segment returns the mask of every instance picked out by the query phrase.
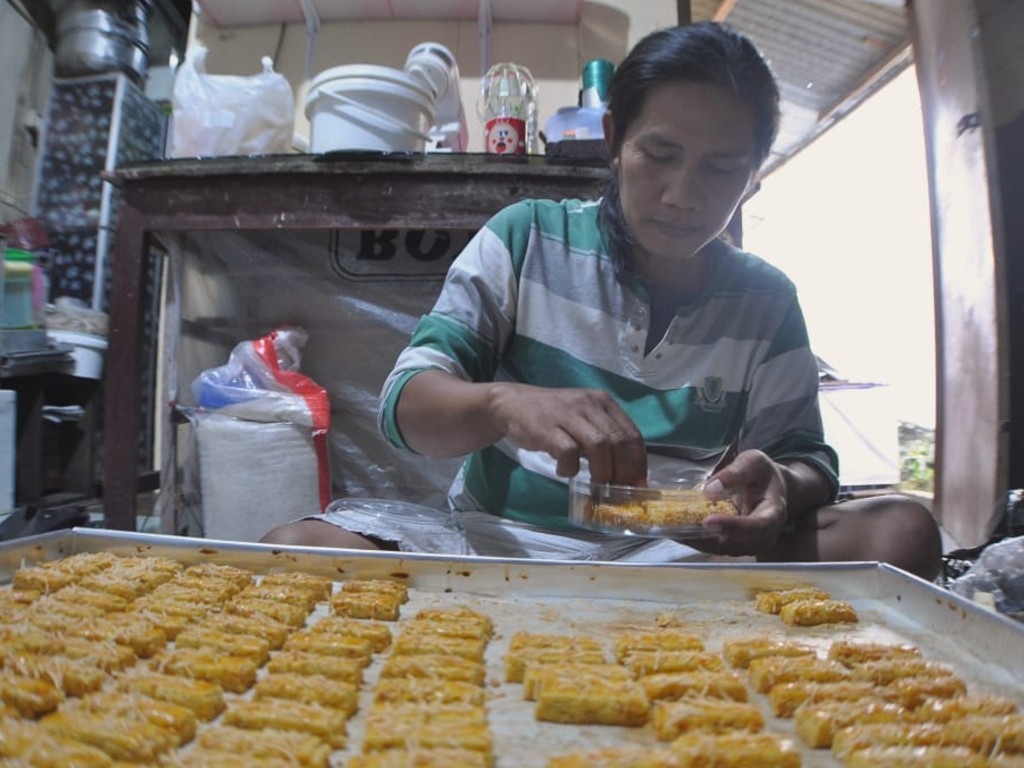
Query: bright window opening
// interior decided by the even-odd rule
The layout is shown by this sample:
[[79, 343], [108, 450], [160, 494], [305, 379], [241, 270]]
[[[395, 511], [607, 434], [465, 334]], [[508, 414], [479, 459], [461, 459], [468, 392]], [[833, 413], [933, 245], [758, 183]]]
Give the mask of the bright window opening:
[[[917, 490], [931, 490], [929, 435], [934, 431], [936, 404], [934, 295], [925, 144], [915, 68], [909, 67], [808, 147], [765, 179], [761, 189], [744, 207], [744, 248], [780, 267], [797, 285], [814, 352], [850, 383], [886, 385], [876, 389], [874, 404], [863, 394], [863, 405], [850, 393], [848, 420], [870, 434], [862, 436], [881, 445], [847, 449], [851, 459], [859, 462], [858, 451], [892, 453], [891, 427], [899, 436], [901, 486]], [[923, 438], [925, 445], [908, 445]]]

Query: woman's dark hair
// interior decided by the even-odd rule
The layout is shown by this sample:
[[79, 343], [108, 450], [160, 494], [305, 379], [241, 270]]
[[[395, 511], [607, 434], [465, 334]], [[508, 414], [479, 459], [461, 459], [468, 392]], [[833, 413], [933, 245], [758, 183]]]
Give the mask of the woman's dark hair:
[[[646, 98], [652, 89], [668, 82], [681, 81], [714, 84], [730, 90], [749, 106], [753, 114], [757, 166], [766, 159], [777, 132], [779, 121], [779, 91], [774, 77], [764, 58], [749, 39], [725, 25], [708, 21], [658, 30], [640, 40], [617, 68], [610, 83], [608, 109], [611, 114], [613, 130], [612, 158], [617, 155], [630, 125], [642, 111]], [[631, 244], [631, 237], [622, 212], [617, 174], [612, 173], [605, 186], [601, 206], [601, 219], [613, 258], [621, 270]]]

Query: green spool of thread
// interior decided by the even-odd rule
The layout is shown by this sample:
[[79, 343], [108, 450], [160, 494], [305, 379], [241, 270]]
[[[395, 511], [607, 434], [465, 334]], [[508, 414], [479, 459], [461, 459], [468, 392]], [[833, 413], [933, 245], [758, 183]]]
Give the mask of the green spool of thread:
[[610, 82], [615, 68], [611, 61], [604, 59], [594, 59], [585, 64], [582, 71], [582, 81], [583, 89], [581, 101], [582, 106], [589, 107], [597, 107], [607, 104], [608, 100]]

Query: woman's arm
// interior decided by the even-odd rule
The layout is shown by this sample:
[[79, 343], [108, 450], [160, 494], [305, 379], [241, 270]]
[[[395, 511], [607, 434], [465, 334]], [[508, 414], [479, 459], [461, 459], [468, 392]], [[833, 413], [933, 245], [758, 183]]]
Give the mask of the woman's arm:
[[819, 469], [812, 465], [801, 461], [784, 461], [780, 463], [786, 488], [787, 521], [792, 521], [831, 502], [832, 498], [832, 485]]
[[489, 404], [495, 384], [468, 382], [440, 370], [427, 370], [413, 376], [402, 389], [396, 411], [396, 417], [403, 439], [411, 449], [426, 456], [439, 457], [451, 457], [462, 456], [497, 442], [503, 435], [500, 428], [490, 414]]
[[570, 478], [579, 472], [581, 458], [588, 459], [591, 476], [596, 482], [639, 483], [646, 480], [647, 466], [644, 440], [635, 424], [610, 395], [603, 391], [587, 389], [559, 389], [503, 382], [468, 382], [445, 372], [435, 370], [421, 372], [409, 379], [402, 390], [396, 407], [396, 419], [403, 438], [410, 448], [427, 456], [448, 457], [463, 455], [507, 438], [517, 446], [526, 450], [546, 452], [557, 461], [557, 474]]

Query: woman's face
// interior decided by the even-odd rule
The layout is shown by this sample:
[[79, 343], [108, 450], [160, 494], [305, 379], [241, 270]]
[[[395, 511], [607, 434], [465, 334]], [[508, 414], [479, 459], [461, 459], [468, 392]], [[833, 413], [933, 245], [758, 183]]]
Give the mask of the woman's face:
[[[632, 255], [635, 267], [649, 277], [660, 277], [683, 264], [723, 231], [753, 180], [757, 169], [753, 111], [734, 94], [717, 85], [681, 81], [655, 86], [648, 94], [641, 112], [630, 124], [617, 155], [612, 158], [612, 168], [618, 175], [623, 213], [638, 247]], [[610, 116], [605, 115], [605, 134], [610, 137]]]

